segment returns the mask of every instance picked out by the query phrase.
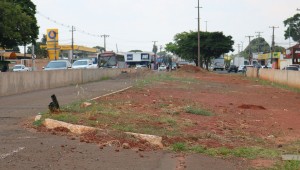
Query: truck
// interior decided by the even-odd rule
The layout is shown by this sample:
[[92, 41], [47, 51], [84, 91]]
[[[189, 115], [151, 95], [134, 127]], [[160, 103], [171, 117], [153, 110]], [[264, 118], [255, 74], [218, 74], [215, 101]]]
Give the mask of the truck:
[[233, 65], [236, 65], [238, 67], [242, 65], [248, 65], [248, 64], [244, 62], [246, 61], [244, 57], [235, 57], [233, 60]]
[[218, 69], [223, 71], [224, 69], [225, 71], [225, 61], [223, 57], [218, 57], [220, 58], [215, 58], [213, 61], [213, 62], [212, 66], [214, 71]]

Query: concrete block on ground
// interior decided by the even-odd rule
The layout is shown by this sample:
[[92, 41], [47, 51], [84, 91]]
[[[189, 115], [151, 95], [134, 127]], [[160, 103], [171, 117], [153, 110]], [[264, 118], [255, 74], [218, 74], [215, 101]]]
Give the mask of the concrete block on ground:
[[129, 132], [125, 132], [126, 134], [131, 135], [136, 138], [148, 141], [151, 145], [157, 146], [161, 148], [163, 148], [162, 139], [162, 137], [156, 136], [155, 135], [141, 134]]
[[71, 132], [75, 134], [80, 134], [78, 135], [82, 134], [94, 132], [98, 130], [98, 129], [91, 127], [80, 125], [75, 125], [68, 123], [55, 120], [51, 119], [45, 119], [44, 124], [48, 129], [52, 129], [60, 127], [63, 127], [69, 129], [70, 131]]

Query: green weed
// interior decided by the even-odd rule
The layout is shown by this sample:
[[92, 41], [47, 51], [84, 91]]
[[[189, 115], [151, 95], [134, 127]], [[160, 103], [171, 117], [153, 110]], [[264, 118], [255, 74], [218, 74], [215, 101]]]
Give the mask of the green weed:
[[185, 108], [185, 112], [188, 113], [199, 115], [206, 116], [211, 116], [213, 115], [210, 111], [199, 108], [194, 107], [190, 106], [189, 106]]
[[43, 124], [43, 120], [39, 119], [41, 120], [38, 120], [33, 122], [33, 126], [38, 127], [39, 127]]
[[172, 145], [172, 150], [176, 152], [180, 152], [185, 151], [188, 149], [186, 144], [184, 143], [176, 143]]

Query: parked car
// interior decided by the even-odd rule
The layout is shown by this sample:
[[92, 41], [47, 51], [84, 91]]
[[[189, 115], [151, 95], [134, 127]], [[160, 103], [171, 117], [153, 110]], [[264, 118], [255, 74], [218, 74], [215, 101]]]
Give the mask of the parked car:
[[300, 72], [300, 65], [298, 64], [290, 64], [292, 65], [288, 65], [292, 67], [297, 67]]
[[238, 67], [235, 65], [230, 65], [228, 69], [228, 73], [232, 72], [236, 72], [237, 74], [238, 70]]
[[240, 65], [238, 68], [238, 72], [242, 72], [244, 69], [245, 65]]
[[145, 65], [136, 65], [135, 69], [146, 69], [148, 67]]
[[72, 68], [72, 67], [71, 63], [67, 60], [52, 60], [54, 61], [50, 61], [47, 65], [47, 66], [42, 69], [46, 70], [61, 70], [68, 69]]
[[299, 69], [297, 67], [293, 66], [288, 66], [283, 69], [284, 70], [288, 70], [299, 71]]
[[158, 71], [166, 71], [167, 69], [166, 65], [161, 65], [158, 67]]
[[171, 68], [172, 70], [176, 70], [177, 68], [177, 64], [174, 62], [172, 62], [172, 67]]
[[96, 67], [93, 65], [93, 61], [89, 59], [82, 59], [75, 61], [72, 65], [72, 69], [92, 69]]
[[26, 67], [25, 65], [19, 64], [17, 66], [16, 64], [13, 68], [13, 72], [19, 72], [30, 71], [30, 68]]

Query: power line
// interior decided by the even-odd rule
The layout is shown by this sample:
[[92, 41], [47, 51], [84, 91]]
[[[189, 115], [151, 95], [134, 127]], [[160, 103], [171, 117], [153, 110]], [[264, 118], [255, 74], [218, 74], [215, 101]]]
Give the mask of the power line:
[[[38, 11], [36, 13], [38, 14], [44, 18], [56, 24], [66, 28], [71, 28], [74, 26], [70, 26], [70, 25], [59, 22], [45, 15]], [[87, 35], [94, 37], [101, 37], [97, 34], [93, 34], [83, 30], [79, 29], [77, 29], [77, 32]]]

